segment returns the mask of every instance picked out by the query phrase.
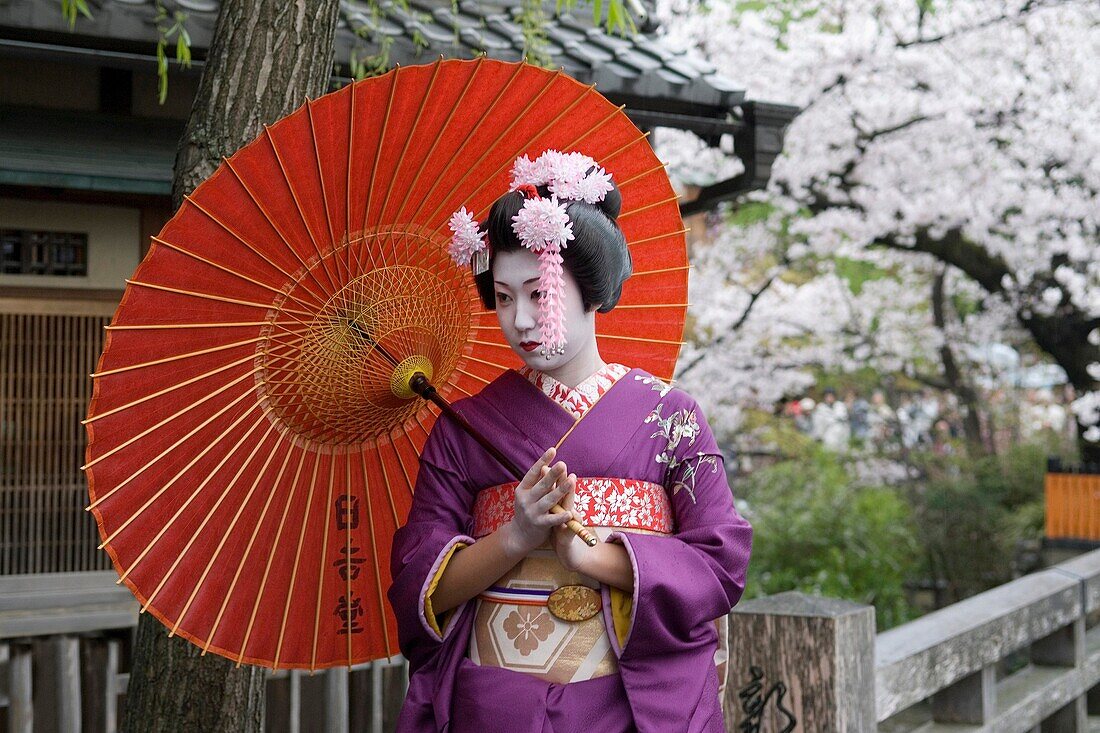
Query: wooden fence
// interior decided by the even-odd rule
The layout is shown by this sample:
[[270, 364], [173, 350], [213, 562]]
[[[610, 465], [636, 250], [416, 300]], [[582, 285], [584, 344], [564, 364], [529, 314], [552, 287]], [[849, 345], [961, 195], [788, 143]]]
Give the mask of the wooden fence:
[[[0, 731], [14, 733], [111, 733], [117, 730], [123, 716], [130, 669], [132, 632], [137, 622], [138, 604], [126, 586], [116, 585], [117, 574], [113, 570], [104, 572], [29, 575], [0, 577]], [[377, 733], [392, 731], [407, 687], [407, 669], [400, 657], [352, 667], [319, 671], [315, 674], [298, 670], [282, 670], [268, 677], [266, 730], [270, 733]]]

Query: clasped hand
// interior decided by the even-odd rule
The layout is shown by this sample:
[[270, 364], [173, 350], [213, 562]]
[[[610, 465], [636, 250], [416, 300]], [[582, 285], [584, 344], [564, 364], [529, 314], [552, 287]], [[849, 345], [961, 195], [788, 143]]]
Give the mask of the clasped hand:
[[[532, 466], [515, 489], [514, 516], [506, 526], [514, 549], [520, 554], [525, 554], [542, 544], [552, 535], [553, 539], [552, 545], [562, 565], [571, 571], [580, 571], [588, 546], [565, 525], [572, 518], [573, 494], [576, 484], [576, 474], [567, 473], [566, 463], [560, 461], [551, 465], [557, 450], [552, 446]], [[560, 503], [565, 512], [553, 513], [550, 508]]]

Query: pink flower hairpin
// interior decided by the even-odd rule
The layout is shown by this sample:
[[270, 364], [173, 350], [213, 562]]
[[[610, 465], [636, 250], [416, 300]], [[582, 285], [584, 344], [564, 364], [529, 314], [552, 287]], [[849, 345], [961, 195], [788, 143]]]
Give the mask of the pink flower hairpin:
[[478, 253], [486, 250], [486, 242], [472, 213], [463, 206], [453, 214], [449, 222], [449, 227], [453, 234], [449, 248], [449, 253], [452, 259], [460, 266], [467, 266]]
[[[565, 352], [566, 336], [563, 316], [564, 282], [561, 251], [573, 237], [572, 224], [566, 211], [567, 201], [582, 200], [592, 204], [600, 202], [613, 188], [610, 175], [591, 158], [578, 152], [565, 153], [555, 150], [547, 150], [534, 160], [523, 155], [514, 162], [511, 173], [511, 191], [522, 191], [526, 199], [521, 210], [513, 218], [512, 228], [522, 245], [538, 255], [540, 300], [539, 326], [542, 343], [541, 354], [547, 359]], [[471, 212], [463, 207], [451, 217], [450, 226], [453, 235], [449, 252], [457, 264], [467, 266], [474, 259], [476, 275], [488, 267], [487, 244]], [[540, 197], [537, 188], [545, 185], [551, 194], [549, 198]], [[478, 258], [483, 258], [484, 265], [479, 267]]]

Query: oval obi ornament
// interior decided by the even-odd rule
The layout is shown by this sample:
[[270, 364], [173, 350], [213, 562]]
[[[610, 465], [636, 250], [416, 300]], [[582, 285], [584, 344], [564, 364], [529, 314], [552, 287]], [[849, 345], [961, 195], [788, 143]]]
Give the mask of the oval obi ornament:
[[597, 615], [602, 607], [602, 601], [600, 593], [595, 589], [582, 585], [566, 585], [558, 588], [551, 593], [547, 600], [548, 609], [552, 615], [559, 619], [567, 621], [585, 621]]

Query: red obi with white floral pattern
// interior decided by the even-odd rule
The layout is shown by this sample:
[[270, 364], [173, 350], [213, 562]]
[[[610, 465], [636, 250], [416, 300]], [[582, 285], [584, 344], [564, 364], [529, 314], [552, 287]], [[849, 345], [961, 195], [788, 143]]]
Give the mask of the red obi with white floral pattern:
[[[590, 527], [608, 527], [644, 530], [670, 534], [673, 530], [671, 505], [663, 485], [641, 480], [600, 477], [578, 477], [574, 498], [574, 512], [583, 526]], [[474, 526], [473, 535], [477, 538], [489, 535], [510, 520], [514, 514], [514, 490], [519, 482], [510, 482], [481, 490], [478, 494], [473, 508]]]

